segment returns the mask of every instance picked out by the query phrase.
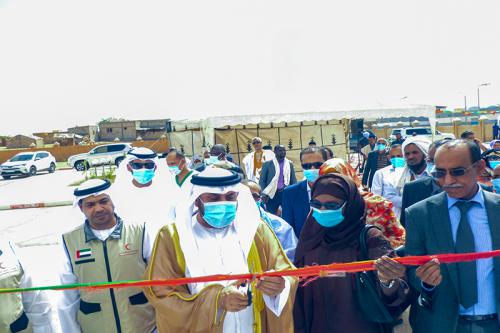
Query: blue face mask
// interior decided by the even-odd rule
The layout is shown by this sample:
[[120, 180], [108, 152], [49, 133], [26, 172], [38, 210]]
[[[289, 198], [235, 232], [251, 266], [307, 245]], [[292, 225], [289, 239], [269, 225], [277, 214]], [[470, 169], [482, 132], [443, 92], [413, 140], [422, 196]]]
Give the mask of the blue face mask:
[[435, 164], [432, 162], [427, 162], [426, 172], [427, 171], [429, 173], [433, 172], [435, 167]]
[[206, 165], [211, 165], [215, 164], [219, 162], [218, 156], [210, 156], [210, 158], [208, 158], [204, 159]]
[[499, 165], [500, 165], [500, 161], [489, 161], [490, 168], [493, 170]]
[[391, 163], [394, 168], [399, 168], [404, 167], [405, 163], [405, 159], [401, 157], [394, 157], [392, 158], [391, 159]]
[[307, 170], [303, 170], [304, 176], [309, 182], [314, 182], [319, 176], [319, 169], [309, 169]]
[[237, 205], [237, 201], [220, 201], [218, 202], [212, 202], [204, 203], [204, 212], [203, 219], [211, 226], [215, 228], [224, 228], [230, 225], [234, 220], [236, 215]]
[[177, 176], [181, 171], [178, 166], [169, 166], [169, 171], [175, 176]]
[[136, 170], [132, 170], [132, 174], [134, 179], [139, 183], [143, 185], [144, 185], [150, 182], [153, 178], [155, 174], [155, 170], [153, 169], [149, 169], [141, 168], [143, 169]]
[[382, 151], [386, 150], [387, 146], [384, 144], [377, 144], [376, 147], [377, 150]]
[[495, 178], [497, 179], [492, 179], [492, 184], [494, 188], [496, 193], [500, 194], [500, 178]]
[[318, 224], [326, 228], [334, 227], [341, 223], [345, 219], [342, 212], [344, 205], [337, 210], [321, 210], [313, 207], [312, 210], [313, 210], [312, 215]]

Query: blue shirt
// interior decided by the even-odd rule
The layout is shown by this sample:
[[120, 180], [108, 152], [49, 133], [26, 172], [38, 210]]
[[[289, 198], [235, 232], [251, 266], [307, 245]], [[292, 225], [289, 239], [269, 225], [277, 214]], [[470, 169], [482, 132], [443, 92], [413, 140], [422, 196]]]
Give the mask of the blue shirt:
[[295, 251], [297, 244], [297, 237], [296, 237], [293, 229], [286, 221], [279, 217], [264, 210], [263, 208], [259, 207], [261, 217], [271, 228], [280, 242], [282, 247], [290, 261], [293, 262], [294, 258]]
[[[480, 259], [476, 261], [477, 273], [478, 301], [475, 305], [467, 309], [460, 306], [460, 315], [483, 315], [496, 313], [495, 286], [493, 257], [486, 259]], [[475, 250], [477, 252], [492, 251], [492, 240], [490, 227], [488, 221], [487, 212], [484, 200], [483, 190], [480, 187], [476, 195], [468, 201], [475, 202], [466, 215], [474, 236]], [[447, 196], [449, 213], [453, 239], [455, 243], [460, 219], [460, 210], [454, 204], [460, 200]]]

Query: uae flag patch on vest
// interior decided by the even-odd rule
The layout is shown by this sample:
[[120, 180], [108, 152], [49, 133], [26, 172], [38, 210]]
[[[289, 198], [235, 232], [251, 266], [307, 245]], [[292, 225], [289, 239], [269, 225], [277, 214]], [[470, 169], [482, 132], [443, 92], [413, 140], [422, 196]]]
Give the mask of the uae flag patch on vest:
[[76, 251], [76, 257], [77, 259], [84, 258], [92, 256], [92, 252], [91, 249], [81, 249]]

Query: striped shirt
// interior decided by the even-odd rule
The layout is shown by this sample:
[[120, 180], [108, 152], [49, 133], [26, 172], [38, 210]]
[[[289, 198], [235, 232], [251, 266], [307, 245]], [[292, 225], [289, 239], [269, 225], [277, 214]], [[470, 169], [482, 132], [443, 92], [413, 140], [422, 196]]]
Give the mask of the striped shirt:
[[[496, 313], [495, 287], [493, 258], [481, 259], [476, 261], [477, 273], [478, 301], [475, 305], [467, 309], [460, 306], [459, 315], [483, 315]], [[483, 190], [479, 187], [475, 196], [468, 201], [474, 202], [474, 204], [467, 213], [468, 221], [473, 232], [476, 252], [492, 251], [492, 244], [491, 231], [489, 226], [487, 212], [484, 200]], [[453, 239], [456, 243], [457, 232], [460, 221], [461, 214], [459, 208], [454, 204], [461, 200], [447, 196], [449, 213]]]

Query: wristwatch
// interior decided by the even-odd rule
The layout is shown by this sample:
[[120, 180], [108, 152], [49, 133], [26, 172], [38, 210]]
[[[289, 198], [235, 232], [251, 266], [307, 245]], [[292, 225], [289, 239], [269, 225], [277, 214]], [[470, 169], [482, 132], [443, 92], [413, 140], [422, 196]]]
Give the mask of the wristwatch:
[[384, 281], [379, 280], [380, 283], [383, 288], [385, 288], [389, 289], [393, 287], [396, 281], [396, 279], [392, 279], [394, 280], [391, 280], [387, 283], [382, 282]]

